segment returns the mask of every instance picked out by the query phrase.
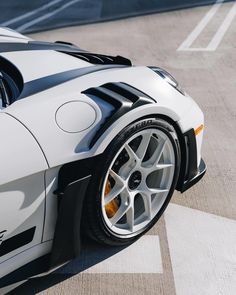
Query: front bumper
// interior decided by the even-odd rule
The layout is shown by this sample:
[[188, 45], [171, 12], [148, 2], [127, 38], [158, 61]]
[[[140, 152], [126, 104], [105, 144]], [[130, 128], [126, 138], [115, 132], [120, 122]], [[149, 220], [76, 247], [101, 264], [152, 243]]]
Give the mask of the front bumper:
[[182, 193], [187, 190], [194, 185], [199, 181], [200, 181], [202, 177], [203, 177], [206, 172], [206, 165], [203, 159], [202, 158], [198, 169], [198, 173], [192, 178], [187, 180], [183, 183], [180, 192], [181, 190], [181, 194]]
[[195, 134], [194, 129], [190, 129], [190, 130], [183, 134], [183, 139], [181, 153], [181, 166], [179, 178], [176, 189], [180, 191], [182, 193], [191, 187], [199, 181], [204, 175], [206, 171], [206, 165], [203, 159], [200, 160], [200, 164], [198, 166], [198, 158], [196, 137]]

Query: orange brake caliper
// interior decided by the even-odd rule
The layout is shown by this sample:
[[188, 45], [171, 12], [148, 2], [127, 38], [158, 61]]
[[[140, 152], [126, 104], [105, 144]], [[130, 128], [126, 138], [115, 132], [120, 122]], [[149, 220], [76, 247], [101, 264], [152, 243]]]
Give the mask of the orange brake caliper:
[[[105, 206], [106, 213], [108, 217], [108, 218], [112, 218], [118, 210], [119, 208], [119, 203], [117, 198], [114, 199]], [[110, 181], [108, 180], [107, 180], [105, 188], [105, 197], [109, 194], [111, 190], [112, 190]]]

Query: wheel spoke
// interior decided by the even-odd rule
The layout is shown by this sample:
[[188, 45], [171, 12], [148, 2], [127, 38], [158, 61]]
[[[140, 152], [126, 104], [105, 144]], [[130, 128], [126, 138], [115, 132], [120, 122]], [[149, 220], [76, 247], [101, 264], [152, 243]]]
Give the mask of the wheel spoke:
[[147, 168], [148, 170], [148, 174], [149, 174], [155, 171], [162, 170], [167, 168], [174, 167], [174, 165], [170, 163], [166, 164], [158, 164], [153, 166], [149, 168]]
[[151, 194], [146, 192], [146, 191], [144, 192], [140, 192], [140, 194], [142, 197], [144, 204], [145, 211], [147, 218], [151, 220], [152, 218], [152, 203]]
[[148, 188], [148, 191], [152, 194], [158, 194], [170, 191], [168, 189], [154, 188]]
[[130, 144], [126, 144], [125, 146], [125, 150], [126, 150], [130, 158], [133, 159], [137, 162], [139, 161], [139, 159], [137, 155], [134, 151], [129, 145]]
[[170, 163], [166, 163], [168, 164], [157, 164], [154, 168], [157, 170], [165, 169], [166, 168], [173, 167], [174, 165]]
[[142, 139], [136, 152], [136, 153], [138, 157], [141, 161], [142, 162], [146, 154], [150, 141], [150, 140], [152, 136], [152, 132], [151, 131], [148, 133], [146, 133], [142, 135]]
[[122, 217], [123, 217], [130, 208], [129, 204], [127, 207], [124, 203], [123, 206], [122, 204], [116, 213], [111, 219], [110, 217], [110, 221], [113, 227]]
[[111, 168], [109, 172], [110, 174], [110, 176], [114, 179], [116, 183], [121, 185], [124, 186], [124, 179], [113, 170]]
[[130, 231], [133, 232], [134, 224], [134, 207], [131, 205], [127, 211], [126, 214], [127, 222], [129, 226]]
[[106, 195], [105, 194], [104, 204], [105, 206], [118, 196], [123, 191], [125, 187], [124, 185], [121, 186], [117, 184], [115, 184], [115, 185], [110, 192]]
[[[164, 139], [162, 142], [158, 141], [158, 145], [156, 149], [151, 157], [148, 161], [149, 164], [150, 162], [153, 166], [154, 164], [156, 167], [159, 162], [161, 157], [164, 150], [166, 141]], [[154, 138], [157, 140], [155, 137]]]

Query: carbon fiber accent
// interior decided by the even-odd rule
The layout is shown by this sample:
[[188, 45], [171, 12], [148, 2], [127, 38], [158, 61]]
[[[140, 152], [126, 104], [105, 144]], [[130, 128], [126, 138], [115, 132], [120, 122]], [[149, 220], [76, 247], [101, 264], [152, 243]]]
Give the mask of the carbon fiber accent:
[[206, 167], [205, 163], [202, 158], [200, 164], [198, 168], [197, 157], [197, 150], [196, 139], [194, 131], [194, 129], [191, 129], [187, 131], [187, 132], [183, 134], [184, 144], [183, 146], [182, 144], [182, 150], [184, 147], [184, 151], [181, 155], [182, 159], [181, 160], [181, 170], [176, 188], [178, 190], [182, 193], [198, 182], [204, 175], [206, 171]]
[[132, 64], [130, 60], [124, 57], [120, 56], [111, 56], [93, 53], [87, 52], [73, 52], [65, 51], [67, 52], [61, 51], [62, 52], [83, 60], [93, 64], [104, 64], [102, 65], [111, 64], [117, 64], [121, 65], [132, 66]]
[[81, 93], [91, 96], [95, 96], [109, 103], [114, 107], [114, 111], [111, 114], [102, 125], [92, 140], [90, 144], [90, 148], [93, 147], [96, 142], [105, 131], [116, 121], [125, 114], [130, 111], [136, 108], [146, 104], [154, 103], [156, 101], [146, 94], [128, 84], [121, 82], [116, 82], [112, 83], [108, 83], [98, 87], [90, 88]]
[[49, 50], [53, 50], [70, 55], [88, 62], [94, 64], [104, 65], [113, 64], [129, 66], [133, 66], [130, 60], [124, 57], [120, 56], [112, 56], [99, 54], [88, 52], [72, 44], [66, 42], [58, 41], [54, 43], [53, 42], [31, 41], [26, 43], [8, 42], [4, 43], [3, 41], [0, 45], [0, 52], [2, 53], [6, 52], [19, 51]]

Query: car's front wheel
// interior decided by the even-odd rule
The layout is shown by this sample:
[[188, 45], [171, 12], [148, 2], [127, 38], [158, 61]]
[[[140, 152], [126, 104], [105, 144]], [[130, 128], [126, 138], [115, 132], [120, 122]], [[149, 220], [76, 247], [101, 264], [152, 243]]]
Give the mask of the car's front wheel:
[[161, 216], [169, 202], [175, 188], [179, 172], [179, 161], [180, 161], [178, 141], [174, 128], [168, 122], [158, 119], [152, 118], [138, 121], [132, 124], [126, 128], [113, 140], [96, 165], [95, 170], [84, 205], [83, 224], [86, 232], [94, 239], [100, 242], [111, 245], [123, 245], [132, 242], [150, 229]]

